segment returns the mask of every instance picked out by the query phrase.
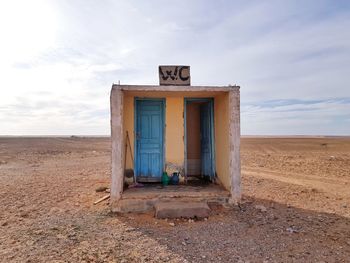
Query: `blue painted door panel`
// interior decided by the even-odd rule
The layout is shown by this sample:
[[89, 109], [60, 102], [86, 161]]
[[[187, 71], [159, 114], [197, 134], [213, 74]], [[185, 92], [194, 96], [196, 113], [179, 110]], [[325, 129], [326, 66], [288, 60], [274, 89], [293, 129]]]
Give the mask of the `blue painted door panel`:
[[163, 100], [136, 100], [136, 175], [140, 180], [145, 179], [145, 181], [160, 181], [163, 170], [163, 133], [164, 121], [163, 117], [164, 105]]
[[201, 144], [201, 172], [202, 176], [205, 176], [213, 179], [215, 175], [214, 171], [213, 164], [212, 131], [212, 106], [211, 102], [206, 102], [200, 106], [200, 122]]

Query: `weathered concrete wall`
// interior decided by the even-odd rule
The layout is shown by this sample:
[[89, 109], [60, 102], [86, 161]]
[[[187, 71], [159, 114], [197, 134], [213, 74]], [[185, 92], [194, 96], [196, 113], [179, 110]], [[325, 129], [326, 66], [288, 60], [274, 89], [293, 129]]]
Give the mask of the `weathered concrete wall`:
[[[123, 86], [113, 86], [111, 97], [111, 116], [112, 138], [112, 164], [111, 197], [112, 202], [120, 198], [122, 190], [125, 142], [126, 131], [129, 131], [131, 146], [134, 156], [134, 97], [141, 97], [166, 98], [166, 115], [165, 120], [166, 124], [165, 141], [165, 154], [166, 162], [171, 162], [181, 166], [184, 165], [184, 98], [214, 97], [214, 103], [215, 141], [216, 165], [216, 170], [219, 179], [226, 189], [230, 190], [233, 201], [239, 201], [241, 197], [240, 150], [240, 115], [239, 88], [235, 87], [196, 87], [190, 86], [186, 87], [182, 86], [141, 86], [123, 85]], [[133, 168], [133, 164], [130, 157], [130, 152], [126, 155], [127, 161], [126, 168]]]
[[240, 95], [239, 90], [235, 91], [230, 91], [229, 94], [229, 155], [230, 163], [229, 167], [231, 182], [231, 200], [233, 203], [237, 203], [241, 201], [241, 173], [240, 150]]
[[121, 197], [123, 191], [124, 167], [123, 168], [124, 158], [123, 150], [124, 140], [122, 135], [123, 133], [123, 101], [124, 97], [122, 91], [116, 89], [112, 90], [110, 98], [111, 114], [111, 148], [112, 152], [111, 157], [111, 179], [110, 194], [111, 204], [112, 208], [116, 206]]

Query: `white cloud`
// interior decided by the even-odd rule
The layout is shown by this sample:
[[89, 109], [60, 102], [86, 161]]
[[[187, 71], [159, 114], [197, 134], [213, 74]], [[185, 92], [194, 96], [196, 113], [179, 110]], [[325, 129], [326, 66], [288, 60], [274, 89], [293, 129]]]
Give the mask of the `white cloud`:
[[15, 0], [11, 1], [0, 1], [0, 30], [1, 34], [0, 55], [0, 68], [4, 67], [5, 65], [19, 61], [28, 60], [54, 45], [55, 41], [55, 34], [59, 21], [57, 21], [55, 12], [48, 2], [43, 0], [24, 1]]
[[343, 100], [335, 99], [331, 100], [309, 101], [280, 101], [277, 103], [273, 101], [268, 101], [262, 104], [250, 105], [246, 105], [242, 107], [242, 128], [246, 134], [253, 135], [308, 135], [349, 135], [350, 117], [350, 98]]
[[[319, 1], [308, 1], [302, 5], [293, 1], [234, 1], [178, 1], [174, 2], [152, 1], [99, 1], [37, 0], [29, 1], [9, 0], [0, 2], [0, 121], [0, 134], [109, 134], [109, 93], [111, 84], [119, 81], [123, 84], [154, 84], [158, 83], [157, 68], [158, 64], [191, 64], [192, 83], [198, 85], [219, 85], [236, 84], [241, 85], [241, 100], [244, 105], [242, 119], [242, 134], [279, 133], [302, 133], [313, 134], [320, 133], [348, 134], [350, 129], [349, 118], [343, 115], [350, 108], [338, 100], [325, 103], [328, 99], [349, 97], [350, 71], [350, 5], [345, 2]], [[297, 99], [322, 100], [323, 105], [288, 105], [267, 109], [257, 105], [273, 99], [284, 100]]]

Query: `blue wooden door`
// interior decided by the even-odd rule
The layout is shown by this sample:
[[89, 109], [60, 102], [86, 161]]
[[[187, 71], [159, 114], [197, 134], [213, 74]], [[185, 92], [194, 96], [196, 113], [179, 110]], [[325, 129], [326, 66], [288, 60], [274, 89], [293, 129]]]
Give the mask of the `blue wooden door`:
[[202, 176], [209, 177], [212, 181], [215, 175], [214, 166], [213, 142], [213, 138], [212, 134], [213, 130], [212, 123], [213, 125], [212, 106], [211, 100], [201, 105], [200, 110], [200, 122], [201, 144], [201, 172]]
[[164, 113], [164, 100], [155, 100], [136, 100], [136, 156], [135, 160], [136, 174], [138, 181], [149, 182], [156, 182], [161, 181], [161, 177], [163, 170], [163, 153]]

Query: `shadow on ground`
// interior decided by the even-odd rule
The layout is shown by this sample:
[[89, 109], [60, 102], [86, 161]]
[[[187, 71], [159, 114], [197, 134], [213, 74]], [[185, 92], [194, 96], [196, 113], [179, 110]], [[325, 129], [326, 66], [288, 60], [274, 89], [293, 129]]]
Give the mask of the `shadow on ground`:
[[207, 220], [192, 222], [188, 220], [162, 220], [154, 219], [152, 214], [142, 215], [127, 214], [119, 216], [120, 220], [129, 226], [132, 231], [136, 231], [155, 240], [160, 244], [166, 246], [173, 252], [192, 262], [237, 262], [241, 261], [260, 262], [312, 262], [346, 262], [350, 255], [350, 219], [341, 216], [296, 208], [270, 201], [245, 197], [242, 206], [224, 210], [219, 208], [213, 209], [211, 217]]

